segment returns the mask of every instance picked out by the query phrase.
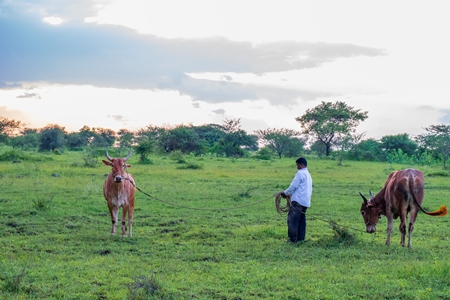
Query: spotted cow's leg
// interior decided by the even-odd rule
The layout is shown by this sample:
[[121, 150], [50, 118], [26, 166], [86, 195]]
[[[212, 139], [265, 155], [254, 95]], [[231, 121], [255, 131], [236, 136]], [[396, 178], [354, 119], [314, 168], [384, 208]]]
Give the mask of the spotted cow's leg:
[[126, 224], [126, 218], [128, 211], [128, 206], [124, 205], [123, 208], [121, 224], [122, 224], [122, 236], [126, 236], [126, 229], [127, 231]]
[[118, 218], [118, 210], [120, 210], [116, 207], [111, 205], [109, 208], [111, 216], [112, 224], [111, 235], [115, 235], [116, 231], [117, 224]]
[[132, 234], [133, 219], [134, 207], [132, 206], [130, 206], [128, 210], [128, 219], [129, 231], [129, 235], [131, 238]]

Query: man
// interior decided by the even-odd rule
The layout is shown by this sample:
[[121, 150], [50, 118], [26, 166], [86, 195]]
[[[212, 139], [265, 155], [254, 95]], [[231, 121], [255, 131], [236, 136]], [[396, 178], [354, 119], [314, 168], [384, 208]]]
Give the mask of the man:
[[285, 198], [290, 195], [291, 199], [291, 205], [289, 209], [287, 220], [288, 232], [288, 238], [286, 242], [296, 243], [296, 242], [305, 240], [306, 230], [306, 210], [310, 206], [312, 190], [312, 179], [307, 167], [307, 161], [304, 157], [300, 157], [296, 161], [297, 168], [298, 170], [288, 189], [287, 189], [280, 195]]

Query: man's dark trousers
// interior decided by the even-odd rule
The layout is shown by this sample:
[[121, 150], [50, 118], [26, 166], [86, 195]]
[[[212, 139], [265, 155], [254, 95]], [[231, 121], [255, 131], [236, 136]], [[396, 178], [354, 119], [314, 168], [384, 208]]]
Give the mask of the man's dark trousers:
[[288, 235], [291, 242], [296, 242], [305, 240], [306, 230], [306, 213], [307, 207], [300, 205], [297, 201], [292, 201], [288, 214], [287, 220], [288, 230]]

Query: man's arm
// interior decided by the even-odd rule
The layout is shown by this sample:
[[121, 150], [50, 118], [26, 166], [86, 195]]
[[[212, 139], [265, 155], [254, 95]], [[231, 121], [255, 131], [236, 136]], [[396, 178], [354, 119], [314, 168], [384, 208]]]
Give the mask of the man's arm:
[[300, 176], [298, 172], [297, 172], [289, 187], [283, 193], [287, 196], [291, 196], [298, 187], [299, 187], [300, 183]]

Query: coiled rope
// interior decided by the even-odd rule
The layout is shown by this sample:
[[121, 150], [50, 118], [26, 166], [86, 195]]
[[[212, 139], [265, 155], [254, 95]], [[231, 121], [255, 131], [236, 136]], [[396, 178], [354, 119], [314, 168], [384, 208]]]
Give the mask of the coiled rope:
[[275, 196], [275, 203], [276, 209], [279, 214], [283, 216], [286, 216], [288, 213], [291, 206], [291, 197], [289, 196], [286, 197], [286, 205], [284, 206], [281, 205], [281, 200], [282, 196], [281, 196], [283, 192], [279, 192], [273, 195], [274, 198]]

